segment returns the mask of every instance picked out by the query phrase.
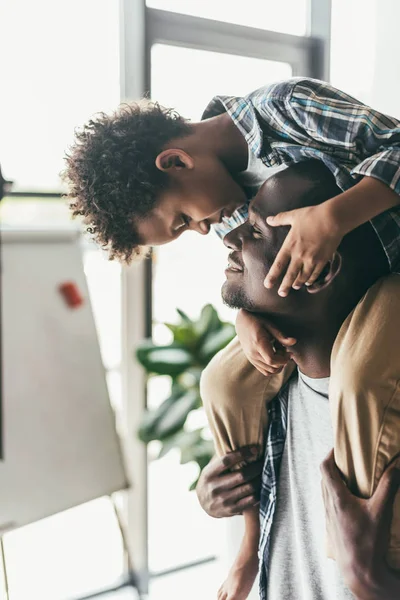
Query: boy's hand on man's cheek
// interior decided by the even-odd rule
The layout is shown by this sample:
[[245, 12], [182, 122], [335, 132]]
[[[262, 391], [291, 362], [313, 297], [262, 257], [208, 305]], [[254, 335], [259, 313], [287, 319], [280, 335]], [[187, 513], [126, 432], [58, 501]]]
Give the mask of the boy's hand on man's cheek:
[[306, 207], [287, 212], [280, 213], [274, 217], [267, 217], [267, 224], [274, 227], [281, 226], [290, 226], [290, 230], [264, 282], [265, 287], [272, 288], [283, 277], [277, 293], [282, 296], [287, 296], [291, 288], [299, 289], [304, 285], [310, 286], [316, 281], [326, 264], [331, 260], [343, 237], [344, 232], [335, 220], [331, 212], [329, 203], [324, 203], [316, 206]]

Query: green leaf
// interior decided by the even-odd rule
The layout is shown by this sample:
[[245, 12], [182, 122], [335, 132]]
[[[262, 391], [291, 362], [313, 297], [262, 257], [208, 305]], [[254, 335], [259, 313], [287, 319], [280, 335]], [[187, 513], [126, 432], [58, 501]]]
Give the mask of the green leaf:
[[171, 324], [167, 323], [165, 324], [173, 334], [174, 338], [174, 342], [178, 343], [188, 348], [194, 348], [198, 343], [199, 337], [194, 328], [193, 324]]
[[185, 312], [178, 308], [176, 310], [179, 316], [181, 317], [182, 321], [186, 322], [186, 323], [190, 324], [194, 323], [192, 321]]
[[145, 443], [158, 439], [157, 425], [162, 418], [167, 414], [174, 402], [185, 394], [185, 389], [177, 385], [175, 385], [170, 396], [165, 400], [162, 403], [157, 409], [146, 411], [144, 415], [138, 431], [138, 438]]
[[208, 334], [221, 328], [222, 323], [215, 308], [210, 304], [203, 306], [199, 320], [195, 324], [195, 329], [198, 336], [203, 339]]
[[143, 344], [137, 349], [136, 354], [139, 361], [149, 373], [155, 373], [161, 375], [169, 375], [174, 378], [187, 369], [192, 363], [193, 359], [191, 353], [180, 344], [173, 343], [165, 346], [160, 346], [152, 344]]
[[199, 475], [195, 481], [190, 485], [189, 490], [190, 491], [194, 491], [196, 489], [198, 482], [200, 478], [200, 473]]
[[193, 410], [200, 407], [201, 400], [197, 389], [187, 391], [184, 395], [177, 399], [169, 409], [158, 422], [156, 427], [157, 439], [162, 441], [164, 440], [178, 431], [183, 427], [189, 413]]
[[167, 454], [171, 449], [176, 448], [182, 449], [193, 446], [200, 442], [202, 429], [198, 429], [193, 431], [186, 431], [184, 430], [177, 433], [164, 440], [158, 458], [161, 458]]
[[223, 324], [220, 330], [209, 334], [206, 338], [200, 350], [200, 358], [207, 364], [213, 357], [216, 354], [226, 346], [236, 335], [235, 328], [232, 323], [223, 323]]

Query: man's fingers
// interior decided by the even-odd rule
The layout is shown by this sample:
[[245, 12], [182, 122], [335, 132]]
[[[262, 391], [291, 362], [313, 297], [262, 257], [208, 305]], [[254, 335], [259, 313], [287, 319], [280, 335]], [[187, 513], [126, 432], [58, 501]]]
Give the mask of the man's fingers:
[[376, 514], [382, 514], [387, 510], [392, 509], [395, 498], [400, 487], [400, 470], [397, 464], [397, 460], [388, 467], [382, 476], [371, 499], [372, 508], [376, 511]]
[[231, 494], [233, 490], [238, 491], [243, 486], [257, 479], [261, 474], [263, 466], [263, 461], [259, 460], [246, 465], [239, 470], [227, 474], [222, 477], [215, 493], [229, 491]]
[[291, 256], [289, 251], [285, 247], [285, 242], [275, 259], [273, 264], [270, 269], [269, 272], [264, 281], [264, 286], [269, 289], [274, 286], [276, 282], [289, 265]]
[[259, 455], [260, 451], [260, 447], [256, 445], [250, 445], [241, 448], [233, 452], [227, 454], [220, 458], [216, 460], [215, 464], [210, 467], [209, 476], [216, 475], [220, 475], [236, 466], [238, 464], [244, 461], [247, 462], [255, 459]]
[[321, 465], [320, 468], [322, 476], [323, 484], [328, 495], [333, 493], [336, 497], [341, 497], [345, 494], [349, 494], [348, 488], [343, 480], [340, 472], [336, 465], [334, 455], [334, 451], [333, 449], [324, 460]]
[[290, 263], [286, 273], [279, 287], [278, 294], [283, 297], [287, 296], [294, 282], [298, 276], [301, 271], [302, 266], [302, 262], [298, 260], [292, 260]]
[[259, 494], [255, 494], [253, 495], [248, 497], [241, 500], [235, 505], [233, 515], [242, 515], [245, 510], [253, 507], [259, 504]]
[[248, 483], [236, 488], [230, 492], [225, 492], [221, 494], [221, 499], [223, 503], [226, 507], [232, 506], [235, 510], [238, 503], [244, 499], [251, 497], [259, 496], [260, 484], [259, 478], [258, 480], [253, 482]]

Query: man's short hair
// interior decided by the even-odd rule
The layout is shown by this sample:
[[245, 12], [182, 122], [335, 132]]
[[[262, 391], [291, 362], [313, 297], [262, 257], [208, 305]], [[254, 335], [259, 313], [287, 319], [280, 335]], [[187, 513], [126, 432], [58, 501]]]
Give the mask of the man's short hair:
[[75, 139], [66, 156], [66, 168], [62, 176], [68, 186], [68, 197], [73, 216], [80, 216], [97, 243], [109, 252], [110, 259], [118, 259], [129, 264], [133, 256], [143, 254], [135, 224], [150, 212], [157, 203], [160, 192], [167, 187], [167, 175], [156, 167], [155, 159], [168, 141], [189, 134], [189, 123], [172, 109], [168, 109], [146, 99], [137, 103], [123, 104], [112, 114], [99, 113], [75, 133]]

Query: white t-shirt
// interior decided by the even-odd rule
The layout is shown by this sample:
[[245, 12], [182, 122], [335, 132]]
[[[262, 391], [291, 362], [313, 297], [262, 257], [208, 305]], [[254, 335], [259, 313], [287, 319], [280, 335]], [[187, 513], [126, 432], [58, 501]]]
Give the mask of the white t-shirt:
[[354, 600], [354, 596], [345, 585], [336, 562], [326, 557], [325, 550], [325, 516], [321, 485], [320, 465], [333, 446], [333, 432], [331, 422], [328, 397], [329, 378], [313, 379], [299, 373], [298, 378], [293, 380], [289, 389], [287, 435], [282, 460], [278, 488], [276, 511], [272, 528], [270, 561], [267, 594], [268, 600]]

